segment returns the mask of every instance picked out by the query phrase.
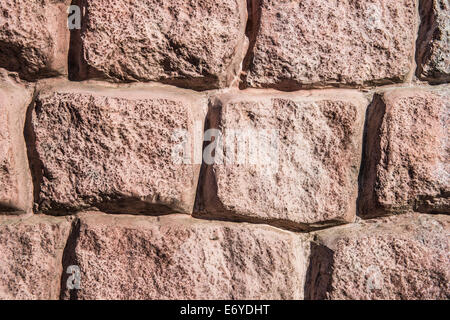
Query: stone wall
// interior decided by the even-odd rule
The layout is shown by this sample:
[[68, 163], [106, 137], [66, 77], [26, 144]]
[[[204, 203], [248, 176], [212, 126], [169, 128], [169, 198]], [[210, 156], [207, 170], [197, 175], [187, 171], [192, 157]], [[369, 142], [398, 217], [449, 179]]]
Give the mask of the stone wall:
[[449, 129], [450, 101], [450, 4], [448, 0], [139, 0], [1, 0], [0, 13], [0, 299], [449, 299], [450, 161]]

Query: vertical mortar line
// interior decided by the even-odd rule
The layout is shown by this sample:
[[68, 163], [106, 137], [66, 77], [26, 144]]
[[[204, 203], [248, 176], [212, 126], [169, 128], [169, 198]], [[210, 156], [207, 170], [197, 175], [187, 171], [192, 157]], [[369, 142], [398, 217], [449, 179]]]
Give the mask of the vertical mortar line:
[[23, 131], [23, 135], [25, 143], [27, 163], [32, 185], [32, 196], [31, 211], [34, 213], [38, 211], [37, 205], [39, 200], [40, 186], [41, 181], [42, 177], [42, 165], [36, 151], [36, 139], [34, 130], [31, 123], [32, 119], [32, 115], [35, 105], [39, 89], [38, 88], [38, 84], [36, 84], [33, 91], [31, 100], [25, 111], [25, 118]]
[[361, 216], [360, 211], [361, 213], [361, 201], [364, 189], [364, 183], [366, 180], [364, 174], [369, 156], [366, 154], [367, 140], [367, 134], [369, 115], [370, 109], [377, 93], [376, 92], [378, 87], [376, 87], [364, 95], [367, 100], [367, 105], [365, 109], [364, 116], [361, 141], [361, 152], [360, 163], [357, 182], [358, 184], [358, 192], [356, 200], [356, 208], [355, 219]]
[[406, 82], [411, 85], [415, 80], [417, 80], [416, 74], [417, 66], [416, 56], [417, 52], [417, 43], [419, 36], [421, 22], [420, 11], [420, 1], [422, 0], [415, 0], [415, 26], [413, 42], [412, 46], [411, 61], [411, 68], [407, 76], [406, 77]]
[[253, 58], [253, 54], [257, 36], [259, 33], [262, 15], [262, 10], [261, 8], [262, 4], [261, 0], [247, 0], [247, 11], [248, 15], [246, 28], [245, 33], [248, 39], [248, 46], [247, 51], [242, 62], [241, 79], [239, 88], [243, 89], [247, 88], [247, 74], [251, 66], [251, 62]]
[[63, 300], [68, 298], [71, 300], [77, 300], [77, 290], [70, 290], [66, 288], [66, 283], [70, 274], [66, 274], [68, 266], [76, 262], [75, 251], [76, 245], [80, 235], [80, 226], [81, 222], [79, 216], [74, 216], [66, 242], [65, 246], [62, 253], [60, 262], [62, 270], [60, 281], [59, 300]]

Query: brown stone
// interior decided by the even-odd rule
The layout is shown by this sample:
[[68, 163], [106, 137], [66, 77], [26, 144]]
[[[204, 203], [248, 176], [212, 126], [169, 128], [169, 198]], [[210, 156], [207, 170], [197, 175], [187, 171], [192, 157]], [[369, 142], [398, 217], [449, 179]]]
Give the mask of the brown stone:
[[360, 1], [348, 0], [281, 0], [277, 1], [263, 0], [251, 0], [251, 10], [253, 14], [249, 24], [250, 54], [246, 60], [247, 77], [245, 85], [249, 87], [268, 87], [291, 91], [304, 87], [332, 85], [346, 86], [351, 85], [368, 85], [403, 81], [411, 71], [417, 22], [416, 0], [364, 0]]
[[23, 135], [26, 110], [31, 101], [33, 88], [22, 83], [15, 76], [0, 68], [0, 213], [26, 212], [32, 210], [32, 184], [27, 161], [25, 142]]
[[73, 35], [82, 43], [76, 49], [78, 53], [73, 53], [73, 58], [79, 69], [73, 77], [86, 78], [104, 78], [117, 82], [144, 81], [157, 81], [195, 89], [209, 89], [229, 86], [239, 75], [241, 64], [248, 46], [245, 31], [247, 17], [246, 0], [225, 0], [221, 1], [207, 0], [192, 1], [188, 0], [172, 0], [162, 1], [148, 0], [134, 1], [124, 0], [112, 2], [108, 0], [82, 0], [82, 5], [86, 11], [81, 31]]
[[37, 300], [58, 299], [60, 294], [60, 284], [62, 271], [62, 260], [64, 248], [71, 229], [71, 222], [65, 218], [58, 218], [34, 215], [34, 216], [21, 218], [0, 216], [0, 300], [12, 299]]
[[450, 217], [443, 215], [427, 215], [416, 213], [365, 221], [355, 224], [325, 230], [317, 233], [316, 242], [311, 248], [311, 258], [305, 295], [306, 299], [349, 299], [353, 300], [392, 299], [439, 299], [448, 300], [450, 296], [450, 264], [449, 245]]
[[197, 220], [185, 215], [173, 215], [160, 217], [126, 216], [115, 216], [91, 213], [81, 214], [78, 235], [72, 255], [64, 261], [64, 265], [79, 265], [81, 272], [81, 290], [64, 290], [63, 298], [89, 299], [302, 299], [303, 295], [305, 274], [309, 247], [305, 237], [265, 226]]
[[420, 0], [420, 6], [421, 26], [419, 31], [419, 35], [417, 43], [417, 76], [423, 80], [427, 80], [433, 83], [441, 83], [450, 81], [450, 5], [448, 0]]
[[[348, 90], [302, 91], [294, 93], [283, 93], [271, 91], [248, 90], [240, 93], [234, 92], [218, 96], [210, 109], [208, 118], [209, 128], [219, 128], [224, 142], [223, 161], [218, 157], [205, 165], [202, 175], [195, 215], [201, 217], [228, 219], [265, 223], [295, 230], [354, 221], [365, 108], [369, 102], [359, 92]], [[245, 142], [247, 150], [240, 147]], [[239, 139], [244, 142], [232, 144]]]
[[[34, 105], [29, 123], [30, 146], [39, 210], [52, 213], [65, 213], [93, 207], [107, 212], [157, 214], [175, 212], [190, 213], [193, 206], [201, 160], [196, 165], [194, 157], [196, 151], [201, 152], [203, 127], [206, 103], [201, 96], [192, 91], [168, 87], [144, 85], [128, 86], [116, 86], [98, 83], [70, 83], [58, 82], [53, 85], [42, 85]], [[188, 161], [182, 161], [174, 153], [183, 141], [175, 132], [183, 129], [191, 138], [185, 142], [184, 149]]]
[[67, 9], [71, 2], [70, 0], [1, 0], [0, 5], [0, 66], [14, 72], [18, 72], [23, 79], [30, 80], [67, 73], [67, 55], [69, 44], [69, 30], [67, 26]]
[[431, 213], [450, 213], [450, 182], [449, 178], [450, 168], [450, 159], [448, 142], [449, 136], [448, 128], [449, 124], [450, 100], [450, 92], [448, 86], [431, 90], [416, 88], [391, 90], [375, 96], [374, 100], [368, 111], [368, 123], [364, 166], [362, 182], [363, 187], [360, 204], [360, 214], [365, 217], [412, 211]]

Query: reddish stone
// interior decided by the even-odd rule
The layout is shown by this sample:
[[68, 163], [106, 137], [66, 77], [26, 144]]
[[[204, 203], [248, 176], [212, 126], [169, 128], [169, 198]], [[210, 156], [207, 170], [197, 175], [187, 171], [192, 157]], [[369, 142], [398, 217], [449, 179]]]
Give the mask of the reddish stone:
[[249, 26], [251, 51], [245, 64], [247, 69], [246, 86], [253, 87], [268, 87], [291, 91], [305, 87], [330, 85], [353, 86], [368, 85], [403, 81], [412, 72], [412, 65], [417, 21], [415, 0], [301, 0], [280, 0], [276, 1], [264, 0], [252, 0], [250, 5], [253, 15]]
[[316, 234], [316, 242], [311, 249], [311, 258], [305, 295], [306, 299], [348, 299], [352, 300], [393, 299], [439, 299], [448, 300], [450, 296], [450, 264], [449, 245], [450, 217], [443, 215], [426, 215], [417, 213], [365, 221], [351, 225], [324, 230]]
[[417, 45], [417, 76], [422, 79], [435, 83], [442, 83], [450, 81], [450, 5], [448, 0], [421, 0], [420, 5], [421, 25]]
[[32, 95], [32, 87], [22, 84], [18, 79], [9, 76], [5, 70], [0, 69], [0, 212], [23, 212], [30, 211], [32, 207], [32, 184], [28, 166], [25, 143], [23, 135], [26, 110], [31, 101]]
[[359, 92], [348, 90], [331, 90], [327, 91], [305, 91], [293, 93], [285, 93], [250, 91], [239, 93], [234, 92], [218, 96], [208, 115], [209, 128], [219, 128], [226, 145], [230, 145], [234, 140], [233, 132], [241, 130], [236, 136], [236, 140], [244, 137], [247, 149], [239, 149], [238, 143], [232, 147], [224, 147], [224, 161], [207, 162], [202, 175], [195, 215], [201, 217], [237, 220], [265, 223], [296, 230], [353, 221], [355, 217], [358, 177], [360, 162], [364, 113], [368, 102]]
[[71, 0], [1, 0], [0, 5], [0, 67], [19, 73], [21, 77], [27, 80], [36, 80], [37, 78], [53, 76], [61, 74], [67, 74], [67, 56], [69, 44], [69, 30], [67, 24], [67, 10]]
[[360, 199], [360, 214], [365, 217], [412, 211], [431, 213], [450, 213], [450, 160], [448, 143], [449, 135], [448, 131], [450, 106], [449, 89], [445, 87], [440, 89], [426, 90], [418, 88], [404, 89], [395, 89], [376, 96], [372, 104], [369, 108], [366, 147], [363, 165], [362, 192]]
[[62, 261], [63, 253], [71, 228], [71, 223], [69, 219], [34, 215], [30, 217], [18, 218], [0, 216], [0, 300], [18, 299], [29, 300], [54, 300], [59, 299], [62, 268]]
[[245, 34], [247, 15], [245, 0], [224, 0], [220, 1], [208, 0], [168, 0], [164, 1], [146, 0], [135, 1], [123, 0], [112, 2], [108, 0], [81, 0], [85, 11], [81, 32], [73, 34], [81, 44], [74, 43], [75, 49], [80, 51], [73, 56], [79, 68], [77, 78], [103, 78], [118, 82], [143, 81], [157, 81], [195, 89], [209, 89], [229, 86], [239, 75], [242, 61], [247, 49], [247, 41]]
[[[193, 206], [201, 161], [195, 164], [195, 150], [201, 151], [205, 101], [194, 92], [166, 87], [148, 86], [110, 86], [98, 83], [90, 84], [60, 82], [40, 89], [34, 105], [29, 126], [35, 138], [28, 148], [33, 151], [32, 162], [38, 190], [39, 210], [52, 213], [65, 213], [93, 207], [107, 212], [157, 214], [176, 212], [190, 213]], [[190, 138], [185, 145], [187, 161], [183, 162], [172, 153], [183, 141], [175, 134], [177, 130], [184, 130]], [[201, 135], [195, 139], [198, 130]]]
[[161, 217], [125, 216], [114, 216], [91, 213], [80, 215], [79, 231], [72, 254], [64, 261], [64, 265], [79, 265], [81, 272], [81, 290], [64, 290], [63, 298], [88, 299], [277, 299], [303, 299], [303, 294], [308, 248], [306, 237], [285, 232], [272, 227], [198, 220], [184, 215], [174, 215]]

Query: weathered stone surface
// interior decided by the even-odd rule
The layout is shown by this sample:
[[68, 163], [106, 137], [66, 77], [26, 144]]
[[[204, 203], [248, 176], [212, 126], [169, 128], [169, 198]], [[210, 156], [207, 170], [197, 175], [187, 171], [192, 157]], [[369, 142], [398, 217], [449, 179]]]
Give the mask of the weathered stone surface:
[[25, 142], [23, 134], [26, 110], [31, 101], [32, 95], [32, 88], [23, 84], [16, 78], [9, 75], [4, 69], [0, 69], [0, 212], [7, 213], [29, 211], [32, 207], [32, 183], [27, 160]]
[[369, 108], [366, 146], [362, 184], [363, 188], [361, 196], [360, 209], [360, 214], [366, 217], [411, 211], [434, 213], [450, 213], [450, 151], [448, 143], [449, 135], [450, 91], [448, 87], [428, 91], [420, 88], [400, 89], [392, 90], [380, 95], [376, 95], [372, 104]]
[[63, 253], [71, 228], [71, 222], [65, 218], [58, 218], [34, 215], [34, 216], [21, 218], [0, 216], [0, 299], [40, 299], [50, 299], [55, 300], [59, 298], [62, 269], [62, 261]]
[[419, 35], [417, 43], [417, 76], [422, 79], [435, 83], [450, 82], [450, 4], [448, 0], [420, 0], [420, 6], [421, 26], [419, 31]]
[[[35, 101], [29, 125], [31, 160], [36, 179], [37, 198], [40, 210], [53, 213], [73, 211], [93, 207], [109, 212], [130, 213], [162, 213], [177, 212], [190, 213], [193, 206], [201, 161], [194, 163], [194, 149], [201, 151], [203, 126], [206, 105], [206, 101], [193, 91], [160, 86], [116, 86], [97, 83], [57, 83], [53, 85], [43, 85]], [[174, 152], [184, 140], [175, 134], [177, 130], [184, 130], [193, 138], [185, 142], [185, 155], [189, 161], [181, 162]], [[197, 140], [194, 135], [195, 125], [200, 133]]]
[[449, 300], [450, 296], [450, 265], [449, 244], [450, 218], [445, 215], [427, 215], [414, 213], [386, 218], [371, 220], [357, 224], [334, 228], [323, 231], [317, 233], [316, 242], [311, 249], [311, 258], [305, 295], [307, 299], [441, 299]]
[[27, 80], [67, 73], [67, 55], [69, 43], [69, 30], [67, 26], [67, 8], [71, 1], [67, 0], [2, 0], [0, 4], [0, 67], [19, 73], [21, 77]]
[[302, 87], [330, 85], [360, 85], [402, 81], [411, 72], [417, 19], [415, 0], [366, 0], [362, 1], [344, 0], [283, 0], [279, 1], [261, 0], [252, 0], [251, 4], [254, 15], [250, 25], [250, 40], [251, 54], [246, 60], [247, 70], [246, 85], [252, 87], [270, 87], [285, 90], [295, 90]]
[[229, 86], [239, 74], [242, 61], [248, 46], [245, 31], [247, 13], [245, 0], [226, 0], [222, 1], [206, 0], [197, 1], [183, 0], [158, 1], [152, 0], [131, 1], [127, 0], [115, 1], [103, 0], [82, 0], [82, 4], [86, 11], [81, 31], [78, 36], [81, 42], [78, 60], [80, 77], [105, 78], [115, 81], [158, 81], [195, 89], [209, 89]]
[[[286, 228], [300, 229], [322, 225], [354, 221], [361, 153], [362, 128], [365, 110], [368, 102], [361, 94], [350, 90], [303, 91], [294, 93], [282, 93], [273, 91], [263, 92], [255, 90], [248, 90], [241, 93], [232, 92], [218, 97], [210, 110], [208, 118], [209, 128], [219, 128], [223, 137], [223, 162], [217, 157], [203, 168], [195, 216], [262, 222]], [[237, 134], [238, 138], [244, 138], [247, 149], [242, 149], [237, 142], [233, 147], [234, 135], [235, 130], [243, 130]]]
[[183, 215], [175, 215], [159, 217], [115, 216], [91, 213], [83, 213], [80, 218], [78, 236], [73, 249], [74, 254], [65, 258], [64, 265], [78, 265], [81, 270], [81, 290], [63, 292], [63, 298], [93, 299], [302, 299], [309, 246], [304, 236], [290, 233], [266, 226], [259, 226], [244, 224], [213, 222], [199, 220]]

